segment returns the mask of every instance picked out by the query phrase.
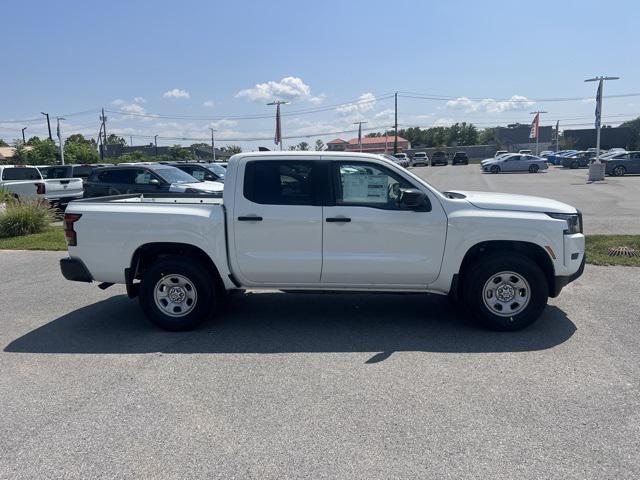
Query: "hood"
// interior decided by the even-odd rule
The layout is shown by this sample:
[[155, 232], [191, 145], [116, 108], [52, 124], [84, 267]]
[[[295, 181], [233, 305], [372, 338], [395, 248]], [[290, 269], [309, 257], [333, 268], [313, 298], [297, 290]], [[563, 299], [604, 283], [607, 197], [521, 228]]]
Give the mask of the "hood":
[[171, 186], [170, 191], [177, 192], [183, 192], [189, 188], [205, 192], [219, 192], [223, 191], [224, 187], [223, 183], [212, 181], [202, 181], [204, 182], [185, 183], [175, 184]]
[[463, 195], [466, 200], [477, 208], [495, 210], [523, 211], [534, 212], [565, 213], [577, 213], [576, 209], [570, 205], [547, 198], [531, 196], [501, 193], [466, 191], [451, 191], [451, 193], [458, 195]]
[[499, 159], [491, 158], [490, 158], [482, 161], [481, 162], [481, 166], [484, 166], [489, 164], [496, 163], [500, 161]]

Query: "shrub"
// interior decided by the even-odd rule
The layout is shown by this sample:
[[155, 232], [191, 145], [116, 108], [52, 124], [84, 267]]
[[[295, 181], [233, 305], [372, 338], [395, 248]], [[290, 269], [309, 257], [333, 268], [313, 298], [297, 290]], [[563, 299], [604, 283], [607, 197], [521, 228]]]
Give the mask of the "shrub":
[[5, 203], [10, 201], [14, 199], [14, 195], [10, 192], [1, 188], [0, 189], [0, 203]]
[[41, 232], [46, 229], [55, 217], [55, 211], [46, 201], [31, 199], [23, 199], [19, 200], [7, 202], [5, 214], [0, 215], [0, 237], [9, 237], [25, 235]]

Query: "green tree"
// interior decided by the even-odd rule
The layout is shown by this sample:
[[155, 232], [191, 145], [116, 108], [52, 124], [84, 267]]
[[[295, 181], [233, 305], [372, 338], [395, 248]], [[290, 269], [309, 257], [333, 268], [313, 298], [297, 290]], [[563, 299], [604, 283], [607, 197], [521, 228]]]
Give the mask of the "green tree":
[[129, 163], [138, 162], [142, 162], [155, 161], [156, 158], [141, 151], [134, 151], [129, 153], [124, 154], [114, 159], [110, 159], [110, 161], [114, 161], [114, 163], [121, 163], [125, 162]]
[[37, 136], [33, 136], [27, 140], [26, 145], [36, 145], [41, 141], [39, 137]]
[[46, 139], [35, 142], [31, 145], [29, 145], [30, 149], [26, 153], [26, 163], [33, 165], [48, 165], [57, 163], [58, 152], [58, 148], [52, 140]]
[[6, 142], [6, 141], [1, 138], [0, 139], [0, 147], [6, 147], [10, 145]]
[[632, 143], [628, 148], [635, 150], [640, 149], [640, 117], [636, 118], [636, 119], [622, 123], [619, 127], [624, 127], [632, 129]]
[[97, 150], [97, 145], [95, 140], [86, 138], [81, 134], [72, 134], [65, 141], [64, 147], [65, 163], [97, 163], [99, 160], [99, 154]]
[[28, 151], [25, 145], [21, 142], [15, 142], [15, 149], [13, 157], [13, 160], [15, 163], [22, 164], [28, 163]]
[[232, 154], [232, 155], [237, 154], [242, 152], [242, 148], [240, 146], [232, 144], [222, 148], [222, 150], [228, 152]]
[[321, 139], [317, 139], [315, 143], [315, 150], [318, 151], [322, 151], [326, 149], [326, 147], [324, 143]]
[[124, 146], [128, 144], [127, 143], [125, 139], [115, 134], [111, 134], [107, 136], [106, 144], [111, 145], [120, 145]]
[[192, 151], [188, 148], [182, 147], [179, 143], [169, 148], [169, 154], [173, 159], [177, 159], [182, 160], [195, 158]]

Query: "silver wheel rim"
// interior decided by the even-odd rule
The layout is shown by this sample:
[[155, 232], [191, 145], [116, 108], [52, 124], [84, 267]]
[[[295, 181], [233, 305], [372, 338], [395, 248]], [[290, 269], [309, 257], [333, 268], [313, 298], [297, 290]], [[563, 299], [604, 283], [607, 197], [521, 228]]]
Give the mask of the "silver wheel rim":
[[619, 166], [614, 169], [614, 174], [615, 172], [616, 176], [622, 176], [624, 173], [624, 168]]
[[171, 274], [163, 277], [156, 283], [154, 290], [154, 301], [159, 310], [164, 314], [173, 317], [182, 317], [190, 313], [194, 308], [197, 302], [197, 292], [195, 286], [187, 277], [177, 274]]
[[485, 306], [492, 314], [503, 317], [511, 317], [523, 311], [527, 306], [531, 297], [531, 289], [526, 279], [519, 274], [511, 271], [504, 271], [493, 275], [486, 282], [483, 289], [483, 301]]

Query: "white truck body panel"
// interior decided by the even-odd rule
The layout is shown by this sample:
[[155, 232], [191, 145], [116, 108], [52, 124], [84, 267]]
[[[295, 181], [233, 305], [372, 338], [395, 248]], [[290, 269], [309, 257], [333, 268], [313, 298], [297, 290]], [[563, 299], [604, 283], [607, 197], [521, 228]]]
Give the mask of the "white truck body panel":
[[[20, 197], [41, 198], [54, 202], [64, 200], [69, 201], [75, 199], [83, 198], [83, 180], [78, 178], [58, 179], [43, 179], [41, 173], [36, 167], [24, 166], [5, 165], [7, 166], [0, 166], [0, 188], [13, 193]], [[6, 171], [13, 168], [27, 168], [33, 172], [34, 179], [28, 180], [4, 180]], [[44, 184], [44, 194], [37, 194], [37, 184]]]
[[[376, 155], [348, 153], [340, 154], [321, 152], [262, 152], [235, 155], [228, 164], [223, 200], [143, 197], [71, 202], [66, 212], [83, 215], [74, 225], [79, 245], [68, 248], [70, 257], [82, 260], [95, 281], [125, 283], [124, 270], [130, 267], [134, 253], [141, 246], [151, 243], [176, 243], [193, 245], [207, 254], [216, 266], [227, 289], [241, 287], [295, 289], [359, 290], [448, 292], [467, 252], [478, 243], [490, 241], [516, 241], [537, 245], [548, 254], [556, 276], [568, 276], [577, 272], [584, 259], [584, 236], [580, 234], [566, 235], [567, 221], [550, 217], [547, 213], [577, 214], [575, 208], [552, 200], [490, 193], [463, 192], [467, 199], [442, 194], [408, 171]], [[432, 207], [430, 211], [388, 210], [358, 206], [268, 205], [255, 203], [245, 198], [243, 191], [244, 173], [247, 161], [264, 159], [331, 160], [377, 163], [401, 176], [426, 195]], [[348, 216], [352, 221], [348, 223], [327, 223], [327, 217]], [[239, 217], [262, 217], [262, 221], [238, 221]]]

